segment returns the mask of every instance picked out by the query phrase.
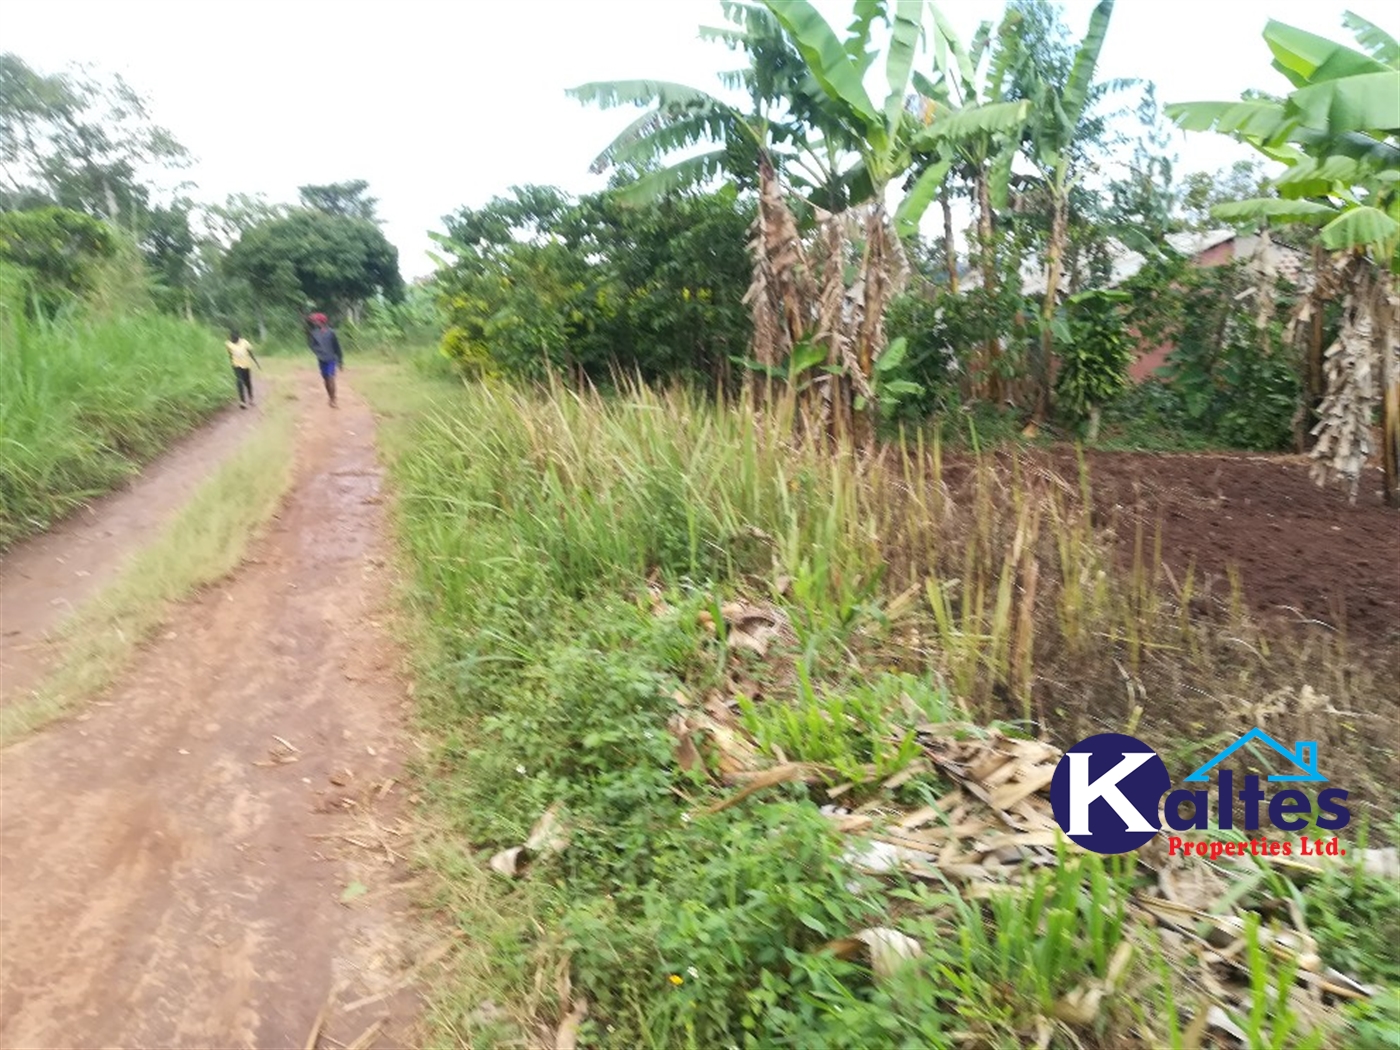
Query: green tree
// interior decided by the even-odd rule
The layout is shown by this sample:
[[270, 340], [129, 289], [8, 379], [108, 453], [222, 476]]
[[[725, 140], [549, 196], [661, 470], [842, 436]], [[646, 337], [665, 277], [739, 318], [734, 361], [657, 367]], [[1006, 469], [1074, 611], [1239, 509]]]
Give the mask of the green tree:
[[[916, 73], [912, 79], [922, 98], [921, 119], [929, 132], [921, 141], [932, 139], [933, 152], [917, 163], [918, 173], [901, 214], [901, 233], [908, 236], [921, 196], [938, 190], [944, 225], [944, 252], [951, 292], [958, 292], [950, 198], [951, 188], [940, 173], [953, 174], [970, 187], [976, 215], [976, 245], [982, 289], [977, 298], [996, 301], [999, 286], [995, 213], [1007, 204], [1012, 161], [1027, 114], [1028, 102], [1006, 98], [1007, 77], [1003, 59], [1010, 49], [1004, 44], [993, 54], [993, 23], [983, 21], [966, 50], [937, 5], [929, 4], [933, 22], [934, 75], [931, 80]], [[987, 330], [983, 358], [971, 362], [973, 392], [981, 388], [995, 401], [1000, 399], [1000, 331], [994, 327]], [[1018, 23], [1009, 14], [998, 34], [1010, 33]]]
[[117, 239], [108, 225], [87, 215], [57, 206], [23, 211], [0, 212], [0, 260], [22, 268], [28, 277], [32, 292], [41, 307], [50, 311], [91, 290], [99, 265], [117, 254]]
[[196, 241], [190, 220], [192, 201], [180, 199], [167, 206], [156, 205], [149, 209], [144, 219], [140, 246], [148, 268], [156, 284], [157, 297], [167, 309], [184, 309], [188, 316], [192, 311], [192, 289], [196, 272]]
[[288, 206], [268, 202], [262, 194], [229, 194], [222, 204], [205, 204], [199, 210], [199, 221], [203, 239], [211, 239], [226, 250], [253, 228], [276, 219], [284, 218], [292, 211]]
[[352, 180], [344, 182], [321, 185], [304, 185], [299, 188], [299, 196], [304, 206], [332, 216], [364, 220], [372, 222], [378, 222], [376, 211], [377, 199], [366, 196], [369, 183], [365, 180]]
[[14, 53], [0, 53], [0, 164], [4, 170], [6, 206], [22, 206], [44, 201], [112, 221], [137, 231], [149, 207], [151, 191], [138, 175], [147, 166], [181, 167], [188, 163], [188, 153], [167, 130], [151, 122], [147, 101], [118, 75], [102, 80], [79, 74], [40, 74]]
[[[910, 173], [916, 155], [934, 155], [941, 140], [969, 129], [1024, 118], [1024, 102], [996, 110], [970, 104], [954, 117], [925, 125], [909, 103], [911, 81], [928, 8], [924, 0], [856, 3], [852, 22], [843, 38], [804, 0], [725, 6], [735, 27], [710, 33], [748, 54], [749, 68], [727, 76], [726, 83], [750, 94], [747, 113], [694, 88], [651, 82], [607, 82], [575, 88], [575, 96], [604, 106], [635, 104], [652, 107], [605, 150], [597, 163], [653, 166], [641, 185], [657, 188], [711, 178], [723, 171], [736, 143], [749, 144], [757, 166], [758, 218], [750, 245], [754, 269], [749, 295], [753, 320], [752, 359], [765, 371], [787, 372], [800, 347], [809, 361], [814, 343], [825, 348], [823, 376], [806, 387], [833, 427], [846, 427], [855, 402], [874, 403], [873, 364], [885, 346], [884, 311], [908, 268], [895, 228], [910, 236], [938, 191], [951, 162], [937, 160], [923, 167], [893, 217], [886, 211], [886, 190]], [[877, 24], [890, 28], [883, 69], [887, 92], [878, 106], [865, 89], [865, 76], [881, 56], [873, 43]], [[660, 159], [703, 142], [722, 142], [721, 148], [655, 171]]]
[[677, 193], [645, 202], [623, 196], [623, 185], [574, 201], [550, 187], [520, 187], [478, 209], [462, 209], [445, 220], [447, 232], [434, 238], [449, 255], [436, 279], [450, 324], [443, 350], [467, 368], [542, 378], [550, 368], [606, 383], [617, 370], [653, 381], [680, 377], [722, 382], [731, 357], [742, 355], [749, 334], [743, 300], [748, 274], [743, 237], [749, 210], [732, 187], [709, 193]]
[[1184, 177], [1181, 205], [1187, 224], [1192, 228], [1205, 229], [1220, 222], [1213, 216], [1213, 209], [1221, 204], [1258, 197], [1267, 192], [1267, 180], [1262, 163], [1256, 160], [1244, 159], [1235, 162], [1224, 172], [1193, 172]]
[[1095, 90], [1094, 75], [1112, 15], [1114, 0], [1100, 0], [1091, 14], [1089, 28], [1066, 67], [1052, 35], [1045, 37], [1043, 4], [1024, 6], [1025, 17], [1002, 38], [1011, 51], [1007, 61], [1015, 91], [1030, 101], [1028, 138], [1022, 150], [1037, 170], [1050, 202], [1050, 227], [1045, 249], [1046, 285], [1041, 308], [1039, 355], [1032, 374], [1036, 415], [1043, 416], [1048, 409], [1050, 366], [1054, 348], [1053, 322], [1059, 303], [1069, 231], [1071, 190], [1085, 170], [1085, 144], [1100, 135], [1102, 125], [1091, 111], [1092, 104], [1103, 92]]
[[335, 216], [307, 209], [256, 225], [243, 234], [228, 252], [228, 272], [245, 278], [259, 297], [276, 306], [300, 308], [309, 302], [331, 312], [354, 315], [362, 301], [381, 293], [393, 302], [401, 298], [403, 285], [398, 268], [398, 253], [375, 224], [363, 219]]
[[1070, 296], [1066, 303], [1069, 337], [1062, 349], [1060, 367], [1056, 377], [1057, 402], [1059, 409], [1076, 422], [1088, 419], [1088, 441], [1097, 441], [1101, 408], [1126, 386], [1128, 368], [1132, 358], [1133, 346], [1125, 331], [1120, 306], [1132, 297], [1125, 291], [1088, 290]]

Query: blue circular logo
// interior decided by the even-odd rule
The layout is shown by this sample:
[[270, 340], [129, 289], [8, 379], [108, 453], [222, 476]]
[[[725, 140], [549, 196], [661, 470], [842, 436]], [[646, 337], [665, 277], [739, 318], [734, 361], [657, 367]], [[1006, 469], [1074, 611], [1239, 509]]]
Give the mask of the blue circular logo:
[[1149, 746], [1129, 735], [1106, 733], [1088, 737], [1066, 751], [1056, 767], [1050, 787], [1053, 815], [1066, 836], [1082, 847], [1101, 854], [1122, 854], [1144, 846], [1160, 829], [1159, 802], [1172, 785], [1164, 761]]

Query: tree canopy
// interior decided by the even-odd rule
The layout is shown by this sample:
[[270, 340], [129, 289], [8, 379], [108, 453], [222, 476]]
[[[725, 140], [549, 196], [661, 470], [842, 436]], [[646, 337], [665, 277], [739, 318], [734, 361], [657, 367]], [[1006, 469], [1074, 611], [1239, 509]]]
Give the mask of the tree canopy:
[[320, 185], [310, 184], [299, 187], [299, 196], [304, 206], [332, 216], [364, 220], [374, 222], [378, 221], [376, 213], [377, 199], [366, 196], [368, 185], [367, 180], [350, 180], [343, 182]]
[[102, 80], [76, 73], [41, 74], [14, 53], [0, 53], [0, 158], [5, 184], [0, 190], [0, 205], [11, 207], [48, 202], [138, 229], [151, 201], [142, 170], [152, 166], [180, 167], [188, 163], [188, 153], [169, 131], [151, 121], [146, 100], [118, 75]]
[[334, 310], [346, 310], [379, 293], [396, 302], [402, 296], [403, 284], [398, 267], [398, 253], [373, 222], [304, 208], [247, 229], [229, 251], [227, 264], [230, 271], [247, 279], [258, 294], [277, 304], [300, 305], [306, 302]]

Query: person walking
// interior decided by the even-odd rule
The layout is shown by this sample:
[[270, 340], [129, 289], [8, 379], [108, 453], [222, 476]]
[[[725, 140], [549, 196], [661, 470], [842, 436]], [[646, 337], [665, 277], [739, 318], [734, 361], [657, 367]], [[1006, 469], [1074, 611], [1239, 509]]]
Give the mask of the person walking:
[[230, 339], [225, 345], [235, 377], [241, 409], [245, 409], [254, 403], [254, 397], [251, 376], [251, 371], [254, 364], [261, 365], [257, 361], [252, 346], [247, 340], [242, 338], [238, 330], [234, 329], [229, 332]]
[[308, 346], [316, 357], [331, 407], [337, 407], [336, 388], [336, 372], [343, 369], [343, 355], [336, 333], [329, 325], [327, 317], [319, 312], [310, 316], [312, 328], [308, 335]]

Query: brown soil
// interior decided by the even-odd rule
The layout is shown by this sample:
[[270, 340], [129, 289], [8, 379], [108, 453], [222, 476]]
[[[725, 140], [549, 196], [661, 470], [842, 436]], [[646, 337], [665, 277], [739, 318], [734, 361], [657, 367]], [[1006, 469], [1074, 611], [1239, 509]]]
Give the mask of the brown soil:
[[383, 1017], [374, 1046], [413, 1046], [417, 998], [410, 984], [418, 950], [410, 943], [399, 775], [403, 760], [406, 692], [397, 670], [402, 657], [386, 631], [392, 587], [370, 411], [349, 390], [337, 412], [326, 407], [315, 373], [298, 378], [298, 478], [282, 512], [239, 573], [183, 605], [161, 638], [140, 653], [115, 687], [79, 717], [21, 741], [0, 754], [0, 1045], [7, 1047], [106, 1046], [301, 1047], [327, 1005], [321, 1046], [346, 1045]]
[[86, 505], [48, 531], [15, 546], [0, 556], [0, 702], [17, 699], [36, 684], [51, 658], [44, 637], [75, 608], [100, 590], [119, 570], [127, 555], [141, 546], [174, 515], [201, 482], [238, 446], [253, 424], [255, 413], [230, 410], [149, 465], [142, 473], [120, 489]]
[[[1245, 600], [1257, 615], [1297, 622], [1320, 621], [1358, 640], [1393, 642], [1400, 638], [1400, 511], [1383, 506], [1378, 471], [1368, 472], [1355, 506], [1339, 488], [1319, 488], [1310, 479], [1306, 462], [1298, 457], [1092, 453], [1087, 457], [1096, 519], [1112, 527], [1121, 557], [1131, 560], [1137, 540], [1137, 522], [1143, 523], [1144, 554], [1151, 559], [1156, 529], [1160, 522], [1162, 559], [1180, 582], [1191, 564], [1195, 564], [1197, 592], [1228, 597], [1228, 570], [1237, 570]], [[1057, 453], [1061, 470], [1074, 471], [1073, 458]]]

